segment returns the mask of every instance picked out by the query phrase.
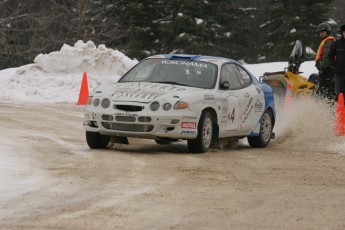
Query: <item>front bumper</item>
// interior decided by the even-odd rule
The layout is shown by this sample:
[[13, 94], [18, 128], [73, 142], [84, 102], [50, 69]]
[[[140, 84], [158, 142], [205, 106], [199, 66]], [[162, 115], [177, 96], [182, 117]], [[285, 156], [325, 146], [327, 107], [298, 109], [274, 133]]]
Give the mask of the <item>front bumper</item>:
[[85, 110], [83, 127], [86, 131], [97, 132], [103, 135], [148, 138], [155, 138], [186, 139], [195, 139], [197, 135], [197, 129], [199, 116], [195, 114], [183, 115], [187, 111], [174, 111], [173, 115], [172, 112], [158, 115], [153, 113], [144, 113], [140, 112], [136, 113], [117, 113], [103, 112], [89, 111]]

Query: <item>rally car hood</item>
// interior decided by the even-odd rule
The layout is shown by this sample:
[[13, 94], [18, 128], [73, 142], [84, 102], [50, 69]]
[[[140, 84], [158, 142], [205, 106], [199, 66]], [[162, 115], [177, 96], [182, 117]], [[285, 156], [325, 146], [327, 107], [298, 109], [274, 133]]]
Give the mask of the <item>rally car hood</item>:
[[182, 98], [194, 92], [199, 92], [203, 90], [198, 88], [168, 84], [155, 83], [141, 82], [129, 82], [125, 83], [117, 83], [110, 85], [101, 85], [96, 88], [93, 97], [109, 97], [111, 100], [121, 102], [132, 102], [149, 103], [154, 100], [161, 99], [169, 99], [173, 98], [177, 99]]

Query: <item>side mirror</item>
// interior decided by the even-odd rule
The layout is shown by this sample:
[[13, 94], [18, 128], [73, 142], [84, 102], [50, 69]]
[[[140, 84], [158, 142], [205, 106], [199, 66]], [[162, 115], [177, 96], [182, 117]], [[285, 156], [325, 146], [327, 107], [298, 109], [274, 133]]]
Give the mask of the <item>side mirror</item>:
[[220, 88], [222, 90], [228, 90], [230, 87], [230, 83], [227, 81], [223, 81], [222, 83], [221, 81]]

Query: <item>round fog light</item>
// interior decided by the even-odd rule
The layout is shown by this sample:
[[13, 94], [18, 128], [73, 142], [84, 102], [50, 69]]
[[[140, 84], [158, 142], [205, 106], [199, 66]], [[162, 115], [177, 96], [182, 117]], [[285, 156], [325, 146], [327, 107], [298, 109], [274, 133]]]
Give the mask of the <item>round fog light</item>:
[[158, 102], [154, 102], [150, 105], [150, 109], [153, 111], [157, 111], [159, 108], [160, 104]]
[[101, 104], [103, 108], [108, 108], [110, 105], [110, 100], [106, 98], [102, 100]]
[[172, 105], [169, 103], [165, 103], [163, 106], [163, 110], [168, 111], [172, 108]]
[[93, 101], [93, 105], [96, 107], [99, 105], [100, 101], [101, 100], [97, 98]]

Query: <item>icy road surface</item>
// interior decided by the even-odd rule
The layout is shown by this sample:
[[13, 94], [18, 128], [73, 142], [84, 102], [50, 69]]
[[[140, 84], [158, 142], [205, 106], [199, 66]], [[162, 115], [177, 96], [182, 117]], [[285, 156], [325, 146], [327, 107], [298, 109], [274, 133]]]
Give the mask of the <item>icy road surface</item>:
[[325, 106], [310, 102], [301, 107], [291, 108], [278, 116], [275, 129], [276, 137], [266, 149], [251, 149], [244, 140], [237, 145], [225, 146], [223, 150], [213, 150], [205, 154], [188, 154], [185, 142], [175, 143], [169, 146], [160, 146], [151, 140], [129, 139], [130, 145], [115, 145], [105, 150], [90, 150], [86, 144], [84, 131], [82, 127], [83, 107], [68, 104], [45, 105], [15, 105], [0, 102], [0, 229], [262, 229], [345, 229], [345, 137], [334, 137], [332, 133], [333, 119]]

